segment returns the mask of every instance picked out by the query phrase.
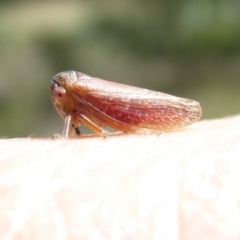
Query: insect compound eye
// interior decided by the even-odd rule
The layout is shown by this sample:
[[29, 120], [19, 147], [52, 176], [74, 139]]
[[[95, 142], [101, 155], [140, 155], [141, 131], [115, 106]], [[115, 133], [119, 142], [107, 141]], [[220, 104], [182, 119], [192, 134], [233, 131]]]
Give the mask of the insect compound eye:
[[51, 82], [51, 94], [52, 98], [54, 101], [56, 103], [60, 105], [61, 105], [65, 102], [67, 93], [65, 92], [67, 91], [56, 82], [53, 79]]

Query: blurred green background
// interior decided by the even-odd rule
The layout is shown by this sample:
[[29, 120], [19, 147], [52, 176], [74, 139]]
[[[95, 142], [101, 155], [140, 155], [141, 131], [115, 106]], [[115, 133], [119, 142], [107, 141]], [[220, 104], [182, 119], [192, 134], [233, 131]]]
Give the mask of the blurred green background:
[[49, 92], [50, 80], [56, 73], [67, 70], [77, 70], [92, 76], [96, 76], [104, 79], [151, 89], [199, 101], [203, 109], [202, 119], [215, 118], [236, 114], [240, 112], [240, 7], [240, 1], [230, 0], [177, 0], [159, 0], [137, 1], [131, 0], [107, 1], [24, 1], [0, 1], [0, 137], [18, 137], [33, 136], [38, 137], [51, 136], [62, 131], [63, 123], [51, 103]]

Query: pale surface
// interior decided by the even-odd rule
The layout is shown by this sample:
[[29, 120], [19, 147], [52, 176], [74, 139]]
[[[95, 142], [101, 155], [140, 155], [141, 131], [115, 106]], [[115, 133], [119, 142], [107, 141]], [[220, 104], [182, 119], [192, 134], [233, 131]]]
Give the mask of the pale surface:
[[106, 139], [99, 137], [70, 140], [30, 139], [16, 139], [0, 140], [0, 239], [32, 239], [36, 240], [71, 239], [118, 239], [167, 239], [171, 240], [240, 239], [240, 116], [216, 120], [202, 121], [180, 131], [164, 133], [160, 136], [152, 135], [140, 136], [134, 135], [112, 136]]

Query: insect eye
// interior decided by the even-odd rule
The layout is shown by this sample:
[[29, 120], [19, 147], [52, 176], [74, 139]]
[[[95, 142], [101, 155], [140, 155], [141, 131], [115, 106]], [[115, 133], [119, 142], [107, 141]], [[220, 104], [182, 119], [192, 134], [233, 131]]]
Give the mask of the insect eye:
[[56, 103], [60, 105], [63, 104], [66, 98], [66, 90], [57, 83], [58, 82], [52, 81], [51, 84], [51, 93], [52, 97], [55, 102]]

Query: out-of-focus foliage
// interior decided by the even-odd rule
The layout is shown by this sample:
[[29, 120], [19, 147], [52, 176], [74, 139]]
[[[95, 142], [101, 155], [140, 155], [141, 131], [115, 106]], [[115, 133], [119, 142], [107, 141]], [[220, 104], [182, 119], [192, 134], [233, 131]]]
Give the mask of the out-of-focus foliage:
[[33, 134], [37, 136], [49, 136], [62, 131], [63, 124], [53, 107], [49, 95], [49, 86], [51, 77], [61, 71], [73, 69], [105, 79], [143, 87], [197, 100], [201, 103], [203, 110], [203, 118], [221, 117], [227, 115], [240, 113], [240, 80], [240, 43], [240, 2], [231, 0], [200, 1], [192, 0], [176, 1], [168, 0], [130, 1], [121, 1], [43, 1], [0, 1], [0, 135], [10, 137], [27, 136]]

